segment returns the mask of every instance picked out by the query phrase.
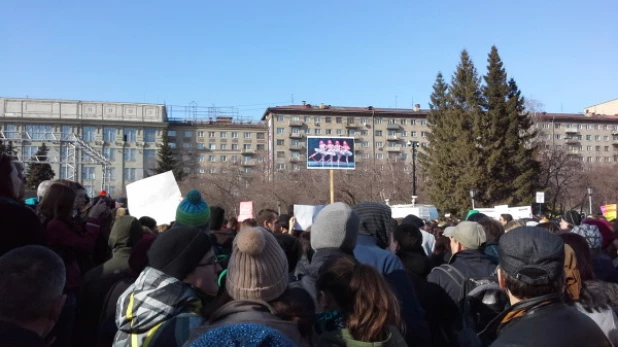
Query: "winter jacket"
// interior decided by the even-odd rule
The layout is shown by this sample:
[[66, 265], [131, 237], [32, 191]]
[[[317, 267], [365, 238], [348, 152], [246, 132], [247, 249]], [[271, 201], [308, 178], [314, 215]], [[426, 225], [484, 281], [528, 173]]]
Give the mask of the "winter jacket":
[[603, 332], [613, 346], [618, 346], [618, 318], [613, 310], [608, 307], [606, 308], [587, 309], [579, 303], [575, 303], [575, 308], [580, 312], [584, 314], [594, 321], [599, 327]]
[[613, 265], [612, 259], [604, 253], [598, 253], [592, 255], [592, 264], [594, 273], [598, 280], [614, 283], [618, 283], [618, 271]]
[[419, 230], [421, 231], [422, 237], [422, 246], [424, 251], [427, 256], [431, 255], [433, 252], [435, 244], [435, 236], [432, 234], [420, 228]]
[[301, 335], [295, 322], [283, 320], [275, 315], [276, 311], [266, 302], [250, 300], [234, 300], [224, 305], [212, 314], [208, 323], [192, 332], [189, 341], [184, 345], [188, 346], [195, 340], [205, 333], [223, 326], [240, 323], [253, 323], [266, 326], [277, 330], [287, 337], [299, 347], [309, 347], [308, 343]]
[[190, 285], [186, 284], [151, 267], [147, 267], [140, 275], [134, 284], [129, 287], [118, 300], [116, 315], [116, 323], [118, 331], [115, 337], [113, 347], [181, 347], [189, 338], [190, 332], [205, 323], [205, 319], [201, 316], [202, 302], [198, 293]]
[[426, 344], [429, 345], [429, 334], [425, 323], [424, 312], [419, 302], [415, 293], [414, 288], [399, 258], [394, 254], [379, 247], [378, 246], [374, 237], [365, 235], [358, 235], [357, 240], [357, 244], [354, 250], [354, 256], [361, 263], [374, 266], [384, 277], [390, 285], [398, 299], [401, 305], [401, 316], [406, 326], [406, 340], [410, 345], [421, 346]]
[[484, 254], [487, 255], [492, 262], [493, 263], [497, 265], [499, 262], [499, 244], [497, 243], [489, 243], [487, 244], [486, 244], [483, 250]]
[[44, 229], [36, 215], [31, 209], [16, 201], [5, 197], [0, 197], [0, 220], [2, 220], [2, 227], [0, 227], [0, 256], [15, 248], [28, 245], [47, 245]]
[[432, 268], [432, 262], [430, 258], [426, 255], [423, 249], [419, 246], [418, 248], [411, 250], [402, 250], [396, 253], [397, 256], [403, 264], [405, 269], [409, 272], [414, 274], [420, 278], [425, 279], [430, 272]]
[[[453, 255], [450, 260], [449, 265], [455, 268], [464, 276], [464, 280], [470, 278], [488, 277], [494, 273], [496, 266], [485, 254], [478, 250], [463, 250]], [[445, 290], [453, 301], [458, 304], [462, 298], [460, 297], [462, 292], [461, 288], [463, 283], [459, 282], [459, 277], [455, 274], [451, 274], [446, 264], [433, 269], [427, 278], [429, 282], [436, 283]]]
[[323, 334], [319, 337], [317, 345], [319, 347], [407, 347], [408, 345], [401, 334], [396, 327], [390, 326], [388, 328], [390, 334], [387, 340], [378, 342], [366, 342], [354, 340], [348, 329], [340, 329], [336, 331]]
[[105, 298], [109, 291], [116, 283], [124, 278], [129, 270], [129, 259], [131, 251], [131, 247], [142, 237], [142, 228], [138, 220], [130, 216], [123, 216], [116, 220], [109, 237], [109, 246], [112, 250], [112, 258], [108, 260], [104, 263], [86, 273], [84, 277], [84, 284], [79, 302], [78, 316], [76, 323], [77, 346], [91, 346], [93, 337], [97, 335], [98, 328]]
[[65, 289], [67, 292], [78, 293], [81, 287], [82, 277], [82, 271], [81, 264], [88, 262], [94, 250], [95, 244], [100, 232], [100, 226], [98, 220], [90, 217], [86, 222], [85, 227], [85, 232], [81, 233], [76, 226], [71, 225], [64, 221], [54, 219], [46, 223], [46, 236], [49, 247], [59, 254], [64, 261], [66, 269], [66, 282]]
[[499, 316], [481, 333], [481, 337], [491, 340], [495, 339], [491, 345], [493, 347], [521, 346], [536, 347], [558, 346], [563, 347], [607, 347], [612, 346], [599, 327], [588, 317], [562, 302], [559, 295], [548, 295], [522, 301], [514, 305]]

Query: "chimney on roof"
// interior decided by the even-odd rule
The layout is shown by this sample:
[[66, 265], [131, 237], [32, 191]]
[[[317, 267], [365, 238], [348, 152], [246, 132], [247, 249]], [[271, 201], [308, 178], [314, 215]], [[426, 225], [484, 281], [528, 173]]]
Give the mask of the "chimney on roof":
[[420, 104], [414, 104], [414, 111], [416, 112], [420, 111]]
[[373, 110], [373, 106], [368, 106], [367, 109], [369, 110]]
[[306, 104], [306, 101], [303, 101], [301, 102], [303, 106], [306, 106], [307, 102]]
[[325, 109], [325, 104], [324, 103], [320, 103], [319, 105], [319, 109]]

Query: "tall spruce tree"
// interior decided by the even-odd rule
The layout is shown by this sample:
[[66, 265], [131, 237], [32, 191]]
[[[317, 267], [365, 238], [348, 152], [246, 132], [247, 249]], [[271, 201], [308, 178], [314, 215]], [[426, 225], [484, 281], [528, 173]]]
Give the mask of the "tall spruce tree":
[[172, 148], [169, 143], [169, 138], [166, 130], [163, 135], [163, 141], [161, 145], [159, 145], [159, 150], [157, 162], [157, 167], [151, 170], [156, 174], [163, 173], [172, 170], [175, 178], [179, 182], [185, 178], [186, 174], [183, 170], [181, 165], [176, 158]]
[[35, 155], [32, 159], [37, 163], [33, 163], [28, 166], [28, 170], [26, 174], [26, 185], [28, 189], [32, 190], [36, 190], [39, 184], [44, 181], [53, 179], [55, 177], [55, 173], [51, 167], [50, 163], [46, 163], [49, 149], [44, 142], [38, 149]]
[[528, 115], [525, 111], [523, 98], [514, 79], [507, 80], [507, 74], [497, 49], [494, 45], [488, 56], [487, 74], [484, 76], [485, 84], [483, 88], [483, 106], [486, 122], [482, 136], [483, 169], [485, 178], [480, 184], [480, 199], [489, 204], [506, 204], [513, 205], [532, 202], [534, 192], [540, 168], [539, 163], [534, 159], [535, 149], [532, 145], [531, 139], [535, 136], [531, 128], [532, 123]]

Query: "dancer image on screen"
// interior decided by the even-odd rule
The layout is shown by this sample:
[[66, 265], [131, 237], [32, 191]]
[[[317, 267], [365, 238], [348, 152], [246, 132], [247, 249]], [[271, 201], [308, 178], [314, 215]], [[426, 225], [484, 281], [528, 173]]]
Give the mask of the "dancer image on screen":
[[325, 161], [327, 161], [326, 157], [330, 157], [330, 162], [332, 165], [335, 154], [334, 151], [334, 146], [331, 140], [329, 140], [327, 141], [325, 157]]
[[326, 146], [324, 142], [325, 141], [319, 141], [319, 148], [315, 148], [314, 151], [315, 153], [308, 158], [310, 159], [314, 159], [312, 160], [317, 161], [314, 157], [319, 154], [320, 156], [320, 162], [323, 162], [324, 160], [326, 150]]
[[349, 164], [349, 157], [352, 156], [351, 148], [348, 144], [347, 141], [343, 141], [343, 143], [341, 147], [341, 153], [344, 157], [345, 155], [346, 164]]
[[339, 141], [335, 141], [335, 143], [333, 147], [333, 151], [337, 156], [337, 166], [339, 166], [342, 153], [341, 152], [341, 146]]

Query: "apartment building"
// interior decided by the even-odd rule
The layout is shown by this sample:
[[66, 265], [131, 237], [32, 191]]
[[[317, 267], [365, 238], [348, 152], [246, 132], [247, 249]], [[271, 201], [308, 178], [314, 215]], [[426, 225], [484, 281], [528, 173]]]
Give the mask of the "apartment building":
[[583, 112], [587, 115], [601, 115], [614, 116], [618, 115], [618, 99], [614, 99], [606, 102], [587, 107]]
[[612, 164], [618, 163], [618, 115], [601, 115], [589, 113], [579, 114], [540, 113], [533, 116], [540, 138], [545, 141], [545, 146], [553, 146], [559, 149], [564, 149], [573, 160], [578, 160], [587, 163], [597, 163]]
[[199, 175], [207, 173], [212, 174], [225, 173], [234, 167], [245, 173], [250, 173], [264, 170], [264, 159], [266, 155], [266, 126], [259, 122], [239, 121], [231, 117], [217, 117], [212, 120], [170, 120], [168, 134], [170, 145], [177, 149], [187, 173]]
[[405, 170], [410, 170], [412, 158], [412, 147], [407, 145], [409, 141], [418, 142], [422, 148], [428, 145], [427, 137], [428, 129], [426, 121], [427, 110], [421, 110], [419, 104], [413, 109], [400, 109], [365, 107], [343, 107], [320, 104], [316, 106], [304, 103], [300, 105], [282, 106], [268, 108], [262, 118], [268, 127], [269, 147], [269, 163], [272, 171], [293, 170], [305, 169], [307, 136], [351, 137], [355, 138], [356, 163], [383, 165], [387, 163], [400, 163]]
[[18, 159], [24, 162], [32, 160], [40, 145], [44, 142], [49, 149], [48, 160], [57, 178], [74, 180], [82, 183], [92, 196], [103, 188], [113, 195], [122, 194], [126, 184], [144, 177], [145, 170], [155, 166], [157, 150], [156, 143], [161, 141], [163, 130], [167, 128], [166, 105], [156, 104], [60, 100], [41, 99], [0, 98], [0, 140], [13, 148]]

